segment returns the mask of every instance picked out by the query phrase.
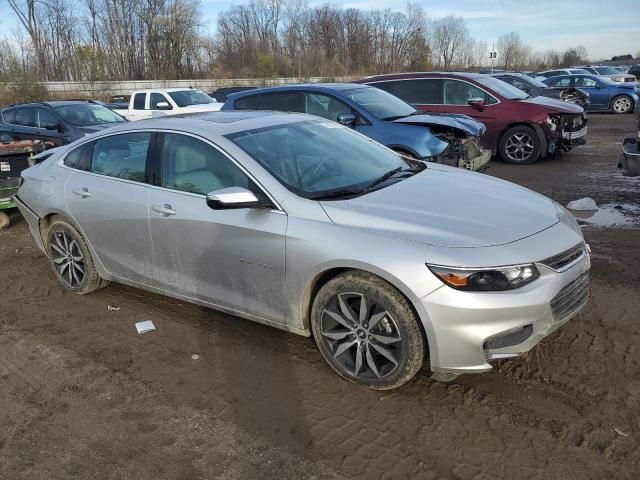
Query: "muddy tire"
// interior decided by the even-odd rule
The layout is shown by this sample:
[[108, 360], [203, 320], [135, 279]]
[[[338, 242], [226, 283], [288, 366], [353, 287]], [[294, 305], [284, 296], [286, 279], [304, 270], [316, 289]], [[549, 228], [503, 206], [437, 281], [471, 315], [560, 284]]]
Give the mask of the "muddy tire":
[[10, 223], [10, 218], [8, 214], [2, 211], [0, 211], [0, 230], [3, 230], [9, 227]]
[[541, 147], [540, 142], [537, 134], [533, 128], [521, 125], [513, 127], [508, 130], [501, 136], [498, 147], [499, 154], [502, 160], [507, 163], [524, 165], [533, 163], [539, 159]]
[[386, 390], [399, 387], [413, 378], [423, 364], [425, 347], [419, 321], [409, 303], [399, 291], [377, 276], [363, 272], [348, 271], [333, 278], [320, 289], [313, 302], [311, 316], [312, 331], [320, 352], [332, 368], [345, 379], [375, 390]]
[[65, 289], [77, 294], [87, 294], [109, 285], [108, 281], [103, 279], [99, 276], [89, 249], [84, 239], [78, 230], [64, 219], [55, 219], [49, 227], [46, 234], [46, 252], [57, 279]]
[[627, 95], [617, 95], [611, 102], [610, 109], [613, 113], [620, 114], [625, 114], [633, 111], [634, 105], [633, 99]]

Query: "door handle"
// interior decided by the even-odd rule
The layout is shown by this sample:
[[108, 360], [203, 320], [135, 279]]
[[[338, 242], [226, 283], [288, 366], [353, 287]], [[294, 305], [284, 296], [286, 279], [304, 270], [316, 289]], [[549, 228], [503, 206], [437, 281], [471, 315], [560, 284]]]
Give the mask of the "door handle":
[[152, 206], [152, 210], [165, 216], [171, 216], [176, 215], [176, 211], [171, 208], [171, 205], [167, 204], [163, 204], [165, 205], [154, 205]]
[[73, 191], [74, 194], [83, 198], [90, 197], [93, 195], [88, 191], [88, 189], [84, 187], [83, 188], [74, 190]]

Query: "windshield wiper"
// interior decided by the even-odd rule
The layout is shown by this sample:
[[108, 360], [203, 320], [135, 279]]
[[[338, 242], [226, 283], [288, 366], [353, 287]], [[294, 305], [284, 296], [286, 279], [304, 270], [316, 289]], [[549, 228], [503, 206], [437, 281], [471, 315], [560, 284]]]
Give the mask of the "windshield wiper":
[[328, 199], [336, 199], [350, 197], [354, 196], [359, 195], [365, 192], [367, 190], [345, 189], [336, 189], [338, 190], [329, 191], [316, 194], [308, 197], [308, 198], [313, 200]]
[[399, 167], [387, 172], [372, 182], [367, 186], [366, 191], [370, 191], [382, 183], [399, 174], [414, 174], [418, 173], [422, 171], [422, 169], [412, 167], [408, 168]]

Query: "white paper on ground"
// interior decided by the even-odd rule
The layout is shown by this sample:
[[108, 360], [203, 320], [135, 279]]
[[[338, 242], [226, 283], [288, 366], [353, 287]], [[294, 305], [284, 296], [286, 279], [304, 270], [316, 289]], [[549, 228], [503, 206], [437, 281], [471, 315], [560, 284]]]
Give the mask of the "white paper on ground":
[[149, 321], [145, 321], [139, 322], [135, 324], [138, 334], [142, 334], [150, 332], [155, 330], [155, 326], [151, 320], [147, 320]]
[[580, 199], [569, 202], [567, 208], [571, 210], [582, 211], [589, 211], [593, 210], [594, 211], [599, 209], [596, 203], [593, 199], [589, 197], [585, 197]]

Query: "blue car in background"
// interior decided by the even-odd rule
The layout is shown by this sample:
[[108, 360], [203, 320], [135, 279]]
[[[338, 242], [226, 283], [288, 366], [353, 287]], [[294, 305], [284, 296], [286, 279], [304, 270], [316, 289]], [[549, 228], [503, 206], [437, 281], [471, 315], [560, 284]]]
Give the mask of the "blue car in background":
[[609, 111], [615, 113], [632, 113], [639, 100], [638, 94], [636, 90], [637, 82], [631, 82], [619, 83], [602, 76], [579, 74], [577, 75], [564, 75], [552, 77], [541, 81], [548, 86], [558, 90], [562, 90], [570, 88], [578, 88], [590, 94], [590, 104], [587, 109], [589, 111]]
[[490, 161], [491, 152], [481, 147], [479, 140], [486, 130], [483, 124], [465, 115], [425, 114], [391, 94], [377, 88], [364, 85], [337, 83], [333, 84], [303, 84], [257, 89], [231, 94], [221, 110], [270, 110], [305, 113], [329, 119], [349, 127], [394, 150], [401, 154], [425, 161], [430, 161], [471, 170], [480, 170]]

